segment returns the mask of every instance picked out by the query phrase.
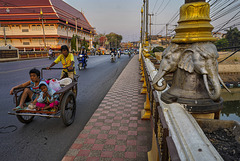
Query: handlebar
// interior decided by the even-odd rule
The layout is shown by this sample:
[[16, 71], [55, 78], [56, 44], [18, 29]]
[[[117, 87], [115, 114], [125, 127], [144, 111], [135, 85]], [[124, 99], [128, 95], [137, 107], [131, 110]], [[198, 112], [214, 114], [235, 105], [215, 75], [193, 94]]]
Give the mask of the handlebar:
[[[49, 70], [58, 70], [69, 69], [67, 68], [49, 68]], [[41, 68], [41, 78], [43, 78], [43, 70], [48, 70], [47, 68]], [[75, 68], [76, 67], [73, 67], [73, 72]]]
[[[63, 69], [68, 69], [66, 68], [49, 68], [49, 70], [54, 69], [56, 70]], [[48, 70], [47, 68], [43, 68], [40, 70]]]

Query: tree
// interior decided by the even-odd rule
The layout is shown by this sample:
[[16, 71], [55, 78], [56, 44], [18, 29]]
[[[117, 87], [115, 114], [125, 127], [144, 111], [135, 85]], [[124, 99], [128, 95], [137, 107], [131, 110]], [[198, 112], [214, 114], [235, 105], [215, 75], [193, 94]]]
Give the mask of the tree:
[[226, 38], [228, 41], [230, 46], [232, 47], [236, 46], [240, 46], [240, 33], [238, 29], [238, 28], [235, 27], [234, 29], [230, 28], [229, 30], [225, 30], [227, 31]]
[[229, 46], [229, 43], [227, 39], [226, 38], [222, 38], [224, 39], [221, 39], [215, 42], [215, 44], [218, 49], [225, 48]]
[[97, 48], [97, 45], [99, 45], [98, 41], [94, 41], [93, 44], [94, 48]]
[[73, 34], [71, 41], [71, 49], [77, 51], [76, 48], [76, 38], [80, 39], [79, 38], [78, 36]]
[[106, 43], [107, 39], [105, 35], [106, 34], [99, 34], [94, 37], [94, 41], [98, 43], [97, 44], [101, 46], [105, 46], [105, 41]]
[[120, 46], [120, 44], [122, 40], [122, 36], [112, 32], [106, 35], [108, 41], [110, 45], [110, 48], [119, 48]]
[[81, 47], [84, 46], [87, 51], [89, 51], [88, 46], [89, 48], [89, 45], [87, 41], [85, 40], [85, 36], [82, 42], [81, 40]]

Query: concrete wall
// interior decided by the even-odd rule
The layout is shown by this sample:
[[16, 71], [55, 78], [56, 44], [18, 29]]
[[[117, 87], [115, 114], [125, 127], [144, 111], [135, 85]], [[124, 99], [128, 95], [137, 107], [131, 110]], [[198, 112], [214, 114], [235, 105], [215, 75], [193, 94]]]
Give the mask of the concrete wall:
[[[8, 27], [5, 27], [5, 34], [7, 38], [7, 44], [10, 44], [18, 48], [43, 48], [44, 46], [44, 39], [42, 38], [29, 38], [27, 37], [36, 36], [43, 36], [43, 29], [41, 24], [26, 24], [24, 25], [8, 25]], [[68, 27], [68, 33], [67, 31], [67, 27], [63, 25], [51, 24], [44, 24], [45, 38], [46, 36], [45, 40], [47, 48], [52, 47], [50, 48], [55, 48], [59, 47], [64, 44], [67, 44], [67, 40], [62, 38], [61, 39], [57, 38], [47, 38], [47, 36], [62, 36], [69, 37], [69, 43], [70, 45], [70, 40], [73, 34], [75, 34], [75, 29], [70, 27]], [[80, 30], [79, 29], [77, 34], [81, 37], [82, 40], [85, 36], [85, 40], [90, 42], [93, 40], [92, 39], [91, 35]], [[0, 39], [0, 46], [4, 46], [5, 45], [5, 41], [4, 39]], [[0, 35], [4, 35], [4, 27], [0, 27]], [[10, 39], [9, 36], [18, 36], [16, 37], [26, 36], [26, 38], [14, 38]]]

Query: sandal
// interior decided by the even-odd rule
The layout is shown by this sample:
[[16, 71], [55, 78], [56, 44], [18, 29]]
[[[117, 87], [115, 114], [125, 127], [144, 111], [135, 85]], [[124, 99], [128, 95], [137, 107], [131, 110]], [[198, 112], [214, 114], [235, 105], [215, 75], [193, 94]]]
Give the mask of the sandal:
[[13, 111], [23, 110], [20, 106], [16, 106], [18, 107], [13, 108]]

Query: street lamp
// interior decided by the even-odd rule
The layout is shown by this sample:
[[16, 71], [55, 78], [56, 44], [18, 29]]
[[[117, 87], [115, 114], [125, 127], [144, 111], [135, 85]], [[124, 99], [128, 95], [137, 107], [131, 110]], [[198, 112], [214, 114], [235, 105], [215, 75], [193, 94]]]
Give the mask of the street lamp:
[[42, 21], [43, 34], [44, 42], [44, 49], [46, 52], [46, 47], [45, 34], [44, 26], [43, 17], [43, 13], [41, 8], [40, 13]]
[[75, 22], [76, 28], [75, 33], [76, 31], [76, 51], [78, 51], [78, 42], [77, 29], [77, 20], [81, 18], [75, 18]]
[[[5, 47], [7, 44], [6, 33], [5, 28], [5, 24], [4, 26], [4, 35], [5, 43]], [[9, 8], [7, 8], [6, 11], [7, 14], [11, 13], [10, 12]]]
[[67, 45], [69, 48], [68, 43], [68, 21], [66, 19], [67, 31]]

